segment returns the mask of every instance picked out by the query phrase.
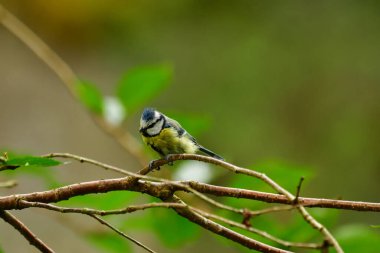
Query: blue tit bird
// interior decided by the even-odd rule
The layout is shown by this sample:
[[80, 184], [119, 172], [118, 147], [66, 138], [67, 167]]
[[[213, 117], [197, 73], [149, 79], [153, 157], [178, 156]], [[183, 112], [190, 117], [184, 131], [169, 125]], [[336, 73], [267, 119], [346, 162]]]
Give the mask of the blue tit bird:
[[184, 153], [193, 154], [200, 151], [210, 156], [220, 160], [224, 160], [222, 157], [207, 149], [198, 143], [179, 123], [156, 110], [152, 108], [146, 108], [143, 112], [140, 121], [140, 127], [139, 132], [141, 133], [143, 141], [155, 151], [163, 158], [165, 158], [171, 154], [180, 154]]

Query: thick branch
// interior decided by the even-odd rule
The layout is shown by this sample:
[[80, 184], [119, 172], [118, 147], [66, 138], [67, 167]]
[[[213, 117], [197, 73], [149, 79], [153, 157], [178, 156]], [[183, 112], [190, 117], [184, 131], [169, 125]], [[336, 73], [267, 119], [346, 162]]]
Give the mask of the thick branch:
[[[31, 202], [53, 203], [68, 199], [72, 197], [82, 195], [94, 193], [103, 193], [111, 191], [124, 190], [136, 191], [149, 194], [158, 197], [170, 194], [175, 191], [182, 190], [175, 186], [179, 183], [172, 185], [169, 183], [153, 183], [145, 181], [142, 182], [138, 181], [132, 184], [131, 181], [134, 181], [133, 177], [127, 177], [123, 178], [111, 179], [93, 181], [70, 185], [47, 191], [31, 193], [0, 197], [0, 208], [6, 210], [16, 209], [21, 208], [17, 200], [25, 200]], [[211, 194], [215, 196], [223, 196], [239, 198], [252, 199], [262, 201], [269, 203], [275, 203], [291, 205], [294, 204], [283, 195], [236, 188], [225, 187], [212, 185], [192, 181], [181, 183], [187, 184], [192, 188], [201, 193]], [[376, 203], [352, 201], [325, 199], [299, 197], [298, 203], [307, 207], [315, 207], [341, 209], [350, 210], [380, 212], [380, 203]]]
[[[121, 209], [104, 211], [106, 210], [98, 210], [86, 208], [71, 208], [61, 207], [39, 202], [30, 202], [23, 200], [18, 201], [19, 208], [36, 207], [43, 208], [64, 213], [80, 213], [89, 215], [99, 221], [99, 218], [95, 215], [102, 215], [100, 216], [115, 214], [121, 214], [133, 212], [139, 210], [143, 210], [147, 208], [161, 207], [172, 208], [182, 216], [213, 232], [219, 231], [215, 233], [225, 236], [225, 237], [238, 242], [244, 242], [244, 245], [251, 248], [259, 250], [261, 249], [265, 252], [287, 252], [261, 243], [239, 234], [205, 218], [193, 211], [193, 209], [189, 207], [177, 198], [173, 197], [176, 202], [167, 202], [170, 200], [165, 200], [165, 203], [152, 203], [135, 206], [131, 206]], [[135, 240], [126, 235], [122, 234], [122, 235], [140, 246], [139, 242], [135, 242]], [[119, 234], [123, 232], [117, 230]], [[277, 238], [276, 242], [281, 241]], [[104, 224], [110, 227], [110, 224]], [[272, 236], [269, 239], [276, 238]], [[178, 210], [183, 209], [183, 212]], [[266, 234], [268, 238], [269, 234]]]
[[172, 193], [170, 185], [164, 184], [154, 184], [146, 181], [142, 182], [135, 182], [132, 177], [127, 177], [123, 178], [111, 179], [92, 181], [74, 184], [47, 191], [37, 192], [25, 194], [21, 194], [4, 197], [0, 197], [0, 208], [5, 210], [22, 208], [17, 201], [24, 200], [31, 202], [53, 203], [68, 199], [75, 196], [84, 195], [94, 193], [105, 193], [110, 191], [125, 190], [135, 191], [143, 193], [147, 193], [152, 196], [160, 198]]
[[[260, 179], [261, 180], [270, 186], [279, 193], [285, 196], [294, 203], [297, 199], [295, 196], [274, 181], [265, 174], [244, 168], [239, 167], [229, 163], [210, 157], [200, 155], [188, 154], [175, 154], [177, 155], [172, 155], [166, 158], [166, 163], [175, 161], [176, 160], [196, 160], [214, 164], [222, 167], [228, 170], [238, 174], [242, 174]], [[326, 227], [325, 227], [310, 215], [307, 211], [304, 206], [300, 205], [295, 205], [304, 219], [306, 221], [315, 229], [321, 233], [329, 243], [331, 245], [335, 248], [338, 253], [343, 253], [343, 251], [339, 244]]]
[[[166, 194], [170, 191], [179, 190], [174, 186], [169, 187], [171, 183], [157, 183], [153, 184], [145, 181], [135, 184], [131, 183], [131, 177], [125, 178], [112, 179], [93, 181], [70, 185], [52, 190], [41, 192], [0, 197], [0, 207], [6, 210], [19, 208], [17, 201], [19, 199], [35, 202], [51, 203], [61, 201], [75, 196], [93, 193], [101, 193], [118, 190], [127, 190], [143, 192], [150, 190], [155, 192], [151, 195], [156, 196], [162, 195], [159, 190], [166, 190]], [[283, 195], [275, 194], [243, 189], [218, 186], [195, 182], [184, 182], [197, 191], [203, 193], [211, 194], [217, 196], [226, 196], [230, 197], [251, 199], [258, 200], [270, 203], [277, 203], [290, 205], [293, 203]], [[365, 211], [380, 212], [380, 203], [325, 199], [298, 197], [298, 204], [308, 207], [316, 207], [340, 209], [360, 211]]]
[[[167, 202], [181, 203], [178, 198], [173, 197], [173, 192], [170, 185], [144, 182], [136, 182], [132, 185], [130, 178], [128, 178], [101, 180], [75, 184], [48, 191], [28, 194], [23, 194], [0, 198], [0, 207], [7, 209], [21, 209], [27, 207], [21, 203], [23, 199], [29, 202], [43, 202], [41, 203], [57, 202], [61, 200], [65, 200], [78, 195], [93, 193], [102, 193], [114, 190], [129, 190], [149, 193], [151, 195], [162, 199]], [[178, 214], [203, 227], [215, 233], [237, 242], [247, 247], [265, 252], [287, 252], [264, 244], [235, 232], [207, 219], [200, 215], [188, 209], [184, 210], [181, 206], [181, 208], [173, 208]]]
[[[22, 204], [22, 200], [30, 202], [35, 202], [50, 203], [68, 199], [75, 196], [93, 193], [101, 193], [118, 190], [128, 190], [146, 193], [159, 198], [167, 202], [181, 203], [179, 199], [173, 196], [174, 190], [170, 184], [160, 183], [151, 183], [146, 181], [142, 182], [131, 180], [131, 176], [125, 178], [113, 179], [94, 181], [76, 184], [71, 185], [59, 188], [53, 190], [28, 194], [22, 194], [5, 197], [0, 198], [0, 207], [7, 209], [21, 209], [26, 207]], [[248, 237], [242, 235], [224, 227], [188, 209], [186, 209], [182, 208], [173, 208], [178, 214], [203, 227], [215, 233], [237, 242], [249, 248], [263, 251], [264, 252], [286, 252], [259, 242]]]
[[[196, 212], [193, 211], [189, 208], [175, 208], [174, 210], [180, 215], [184, 217], [194, 223], [198, 224], [204, 228], [224, 237], [239, 243], [247, 247], [248, 248], [257, 250], [261, 252], [266, 252], [281, 253], [290, 252], [285, 250], [284, 250], [273, 247], [252, 239], [236, 232], [225, 227], [211, 220], [204, 217]], [[175, 196], [173, 196], [164, 200], [169, 202], [184, 203], [180, 199]]]
[[[217, 196], [224, 196], [238, 198], [252, 199], [261, 201], [269, 203], [274, 203], [291, 205], [294, 203], [289, 200], [286, 196], [277, 194], [263, 192], [251, 190], [219, 186], [212, 185], [191, 181], [182, 182], [188, 184], [192, 188], [198, 191], [198, 192], [210, 194]], [[380, 203], [355, 201], [340, 200], [317, 198], [298, 197], [298, 204], [310, 208], [316, 207], [323, 208], [342, 209], [346, 210], [363, 211], [376, 212], [380, 212]]]
[[[154, 180], [158, 179], [139, 175], [125, 171], [118, 171], [116, 167], [116, 171], [131, 175], [132, 176], [121, 178], [93, 181], [70, 185], [52, 190], [27, 194], [14, 195], [0, 198], [0, 208], [5, 209], [21, 209], [26, 207], [24, 200], [30, 202], [35, 202], [50, 203], [68, 199], [75, 196], [93, 193], [104, 193], [109, 191], [122, 190], [127, 190], [140, 192], [149, 194], [165, 201], [176, 200], [180, 205], [173, 208], [177, 213], [213, 232], [240, 243], [251, 248], [259, 248], [267, 246], [239, 234], [211, 221], [205, 217], [193, 212], [188, 208], [183, 207], [180, 200], [173, 195], [177, 191], [189, 191], [204, 199], [201, 193], [212, 194], [216, 196], [227, 196], [239, 198], [255, 199], [271, 203], [278, 203], [290, 205], [294, 208], [300, 206], [338, 208], [353, 210], [374, 211], [379, 211], [380, 204], [337, 200], [304, 198], [299, 197], [295, 206], [294, 201], [287, 196], [279, 194], [267, 193], [250, 190], [231, 188], [211, 185], [194, 182], [174, 182], [158, 178], [159, 182], [150, 182], [149, 179]], [[301, 209], [308, 222], [313, 220]], [[99, 164], [92, 162], [96, 165], [106, 168], [110, 168], [109, 165]], [[155, 165], [162, 165], [168, 161], [160, 160]], [[210, 158], [199, 156], [195, 157], [206, 160]], [[183, 157], [191, 159], [181, 154], [179, 158]], [[274, 248], [273, 250], [279, 250]]]
[[220, 221], [229, 225], [233, 227], [237, 227], [246, 230], [275, 242], [282, 245], [286, 247], [294, 247], [312, 249], [319, 249], [323, 247], [323, 245], [322, 244], [310, 243], [302, 243], [286, 241], [273, 236], [266, 232], [255, 228], [250, 226], [249, 227], [244, 225], [244, 224], [236, 222], [233, 221], [217, 215], [208, 213], [196, 208], [192, 208], [192, 210], [204, 216], [204, 217]]
[[[244, 189], [210, 185], [193, 181], [184, 181], [179, 184], [190, 186], [192, 189], [202, 193], [208, 193], [217, 196], [225, 196], [258, 200], [263, 202], [285, 204], [289, 205], [294, 204], [294, 200], [290, 202], [289, 198], [283, 195]], [[153, 177], [143, 176], [150, 172], [154, 168], [165, 165], [168, 161], [164, 159], [155, 161], [151, 169], [147, 166], [138, 172], [134, 173], [125, 170], [111, 165], [105, 164], [95, 160], [67, 153], [53, 153], [42, 156], [45, 157], [59, 157], [63, 158], [74, 159], [82, 163], [85, 162], [101, 167], [107, 170], [111, 170], [127, 176], [137, 177], [132, 180], [143, 179], [173, 184], [173, 186], [177, 185], [178, 189], [176, 190], [183, 190], [182, 187], [178, 187], [178, 183], [171, 181]], [[362, 211], [380, 212], [380, 203], [355, 201], [341, 200], [318, 198], [313, 198], [299, 197], [298, 195], [297, 200], [300, 205], [308, 207], [315, 207], [341, 209], [349, 210]], [[179, 159], [192, 159], [196, 156], [197, 160], [203, 159], [207, 160], [205, 162], [214, 163], [208, 160], [213, 159], [211, 158], [197, 155], [186, 155], [176, 155], [172, 156], [173, 161]]]
[[[29, 197], [28, 201], [33, 201], [33, 198], [44, 197], [40, 202], [55, 202], [61, 199], [67, 199], [73, 196], [97, 192], [105, 192], [119, 189], [124, 190], [128, 189], [134, 191], [147, 192], [151, 195], [160, 198], [165, 201], [173, 198], [174, 189], [181, 190], [188, 190], [177, 184], [169, 184], [166, 182], [162, 182], [155, 185], [147, 182], [142, 183], [137, 181], [137, 177], [130, 177], [117, 181], [97, 181], [98, 185], [94, 185], [94, 182], [90, 182], [64, 187], [54, 190], [50, 194], [46, 194], [47, 192], [20, 195], [15, 196], [9, 199], [0, 199], [0, 207], [2, 200], [6, 206], [10, 207], [13, 203], [15, 208], [19, 208], [19, 204], [17, 200], [24, 197]], [[39, 38], [28, 28], [15, 17], [0, 5], [0, 23], [24, 43], [54, 71], [63, 81], [74, 97], [78, 97], [75, 89], [78, 78], [67, 64]], [[198, 160], [219, 165], [224, 168], [234, 172], [258, 178], [269, 185], [280, 194], [286, 197], [299, 211], [306, 221], [323, 234], [329, 242], [339, 253], [343, 252], [339, 245], [335, 239], [326, 228], [319, 223], [308, 213], [303, 205], [298, 202], [298, 196], [295, 196], [264, 174], [237, 166], [208, 157], [193, 155], [175, 155], [172, 160]], [[144, 155], [141, 151], [140, 145], [130, 133], [114, 127], [110, 125], [104, 120], [97, 115], [91, 114], [92, 118], [97, 122], [100, 127], [115, 138], [127, 150], [137, 158], [143, 165], [146, 160]], [[223, 235], [224, 232], [228, 234], [227, 230], [220, 229], [220, 225], [216, 226], [206, 226], [198, 216], [200, 216], [184, 209], [174, 209], [181, 215], [216, 233]], [[241, 244], [255, 242], [250, 244], [253, 248], [262, 246], [253, 240], [242, 239], [233, 234], [229, 234], [229, 238], [237, 241], [242, 240]], [[206, 200], [207, 198], [193, 190], [189, 191]], [[162, 192], [157, 190], [159, 185], [166, 187], [158, 190], [165, 190]], [[226, 208], [226, 206], [214, 202], [220, 207]], [[141, 174], [148, 173], [143, 170]]]
[[0, 216], [1, 218], [12, 226], [23, 235], [28, 242], [32, 245], [39, 249], [41, 252], [46, 253], [53, 253], [55, 252], [51, 249], [42, 241], [20, 221], [14, 216], [10, 213], [8, 211], [0, 210]]

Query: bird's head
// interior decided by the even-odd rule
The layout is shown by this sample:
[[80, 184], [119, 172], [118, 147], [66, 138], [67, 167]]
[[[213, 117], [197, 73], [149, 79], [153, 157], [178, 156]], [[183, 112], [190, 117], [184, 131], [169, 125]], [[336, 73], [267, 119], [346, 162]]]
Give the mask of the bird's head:
[[152, 108], [145, 108], [141, 116], [140, 123], [140, 127], [139, 131], [145, 136], [154, 136], [159, 134], [163, 128], [164, 127], [165, 119], [164, 115], [158, 111]]

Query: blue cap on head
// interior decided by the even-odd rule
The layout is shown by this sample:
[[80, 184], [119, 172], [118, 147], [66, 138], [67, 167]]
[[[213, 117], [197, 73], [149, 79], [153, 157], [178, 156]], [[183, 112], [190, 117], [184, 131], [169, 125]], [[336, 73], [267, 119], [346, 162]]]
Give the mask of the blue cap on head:
[[153, 108], [145, 108], [143, 112], [141, 117], [143, 120], [147, 122], [152, 120], [154, 118], [155, 114], [155, 109]]

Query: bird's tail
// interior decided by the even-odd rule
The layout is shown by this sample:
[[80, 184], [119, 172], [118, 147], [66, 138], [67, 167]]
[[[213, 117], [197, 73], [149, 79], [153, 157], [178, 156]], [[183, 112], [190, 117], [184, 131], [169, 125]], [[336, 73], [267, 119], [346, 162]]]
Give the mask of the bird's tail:
[[199, 146], [199, 151], [200, 151], [214, 158], [224, 161], [224, 158], [218, 155], [202, 146]]

